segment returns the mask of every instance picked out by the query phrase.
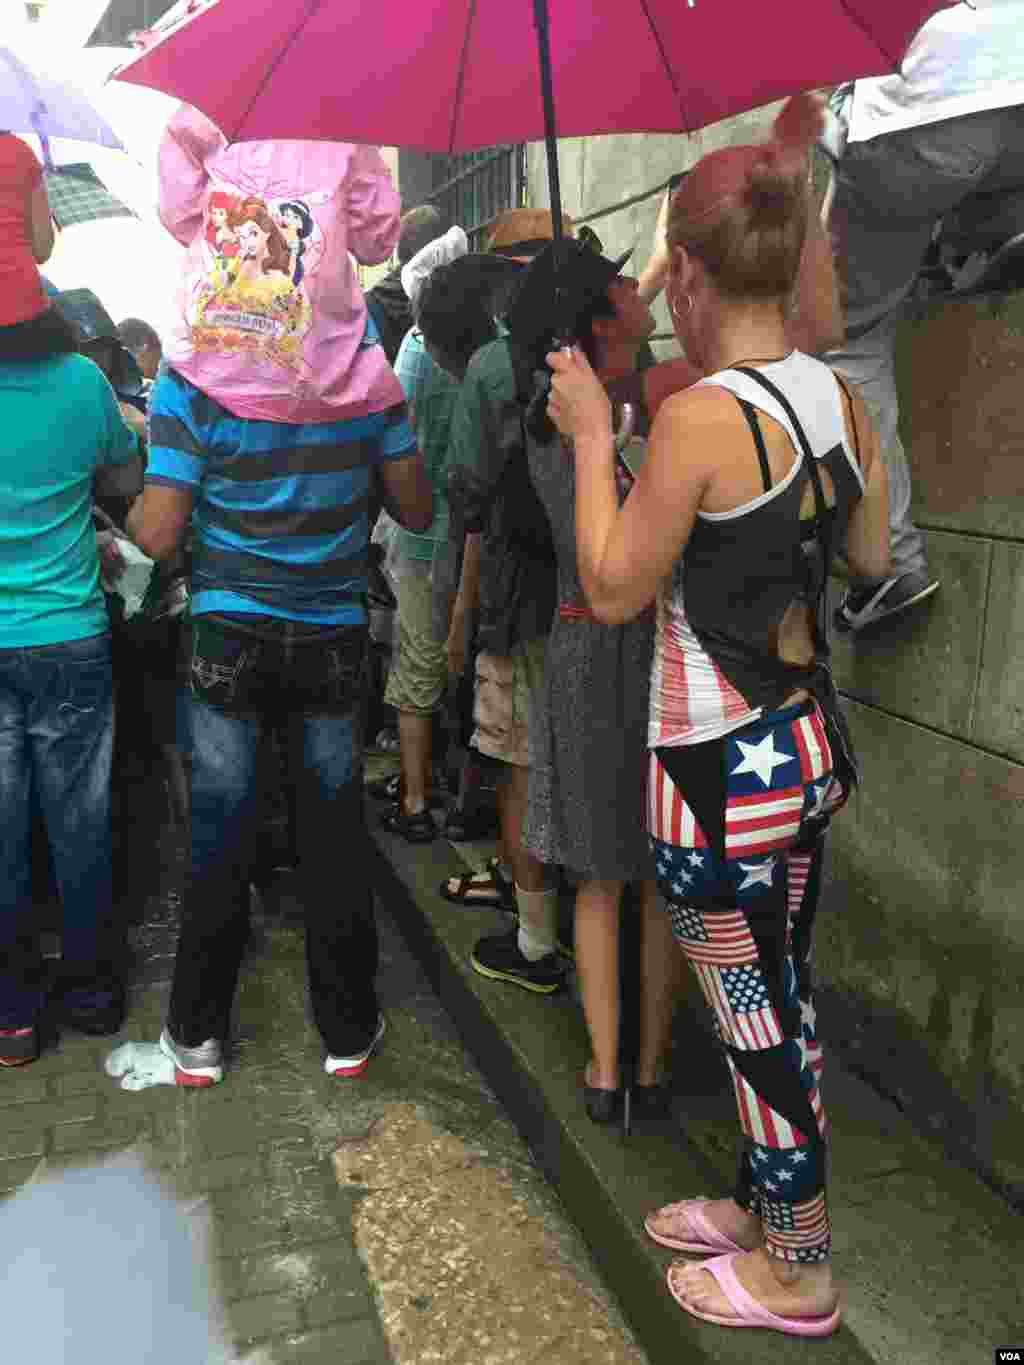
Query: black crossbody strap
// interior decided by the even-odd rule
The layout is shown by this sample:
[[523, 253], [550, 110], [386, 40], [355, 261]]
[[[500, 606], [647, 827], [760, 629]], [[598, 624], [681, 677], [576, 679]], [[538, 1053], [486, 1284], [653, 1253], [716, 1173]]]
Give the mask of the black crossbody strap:
[[735, 370], [753, 381], [774, 397], [789, 419], [799, 443], [804, 467], [812, 486], [816, 511], [816, 534], [822, 554], [823, 564], [822, 580], [817, 589], [813, 612], [818, 639], [815, 644], [827, 658], [830, 652], [829, 646], [826, 613], [823, 608], [828, 572], [832, 562], [832, 524], [816, 460], [805, 431], [787, 396], [760, 372], [752, 367], [736, 366]]
[[734, 394], [742, 410], [755, 443], [765, 492], [770, 491], [772, 486], [771, 472], [766, 450], [764, 439], [754, 406], [738, 396]]
[[828, 662], [830, 655], [826, 593], [828, 574], [832, 561], [832, 519], [829, 515], [818, 467], [803, 427], [786, 395], [760, 372], [751, 367], [736, 366], [737, 371], [747, 376], [775, 398], [791, 422], [802, 452], [803, 463], [813, 488], [816, 510], [816, 535], [823, 557], [822, 575], [812, 607], [816, 651], [819, 657], [818, 684], [815, 689], [825, 720], [826, 731], [839, 779], [848, 790], [858, 785], [860, 778], [859, 765], [848, 725], [843, 714]]

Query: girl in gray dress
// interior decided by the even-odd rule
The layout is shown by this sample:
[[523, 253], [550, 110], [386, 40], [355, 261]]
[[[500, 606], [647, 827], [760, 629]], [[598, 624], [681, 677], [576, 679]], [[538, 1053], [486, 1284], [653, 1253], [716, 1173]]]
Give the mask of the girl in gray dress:
[[[530, 474], [551, 521], [558, 563], [558, 608], [548, 642], [545, 675], [545, 703], [531, 732], [531, 770], [524, 846], [542, 861], [567, 867], [579, 880], [575, 909], [576, 972], [592, 1051], [584, 1079], [584, 1100], [591, 1119], [603, 1123], [615, 1117], [623, 1097], [619, 1072], [619, 911], [625, 883], [637, 883], [642, 921], [642, 1012], [640, 1046], [633, 1102], [638, 1114], [663, 1110], [666, 1098], [658, 1085], [659, 1069], [669, 1041], [673, 1000], [681, 974], [671, 934], [659, 904], [643, 815], [649, 680], [653, 639], [653, 617], [616, 627], [597, 623], [589, 611], [577, 577], [574, 521], [575, 484], [572, 454], [558, 438], [548, 443], [528, 442]], [[605, 261], [604, 289], [576, 321], [575, 331], [605, 381], [633, 372], [636, 353], [655, 325], [648, 309], [636, 294], [636, 282], [618, 275], [615, 264]], [[681, 387], [697, 376], [677, 363], [674, 387]], [[622, 492], [628, 491], [628, 467], [622, 462]], [[640, 376], [634, 375], [638, 398], [645, 390]]]

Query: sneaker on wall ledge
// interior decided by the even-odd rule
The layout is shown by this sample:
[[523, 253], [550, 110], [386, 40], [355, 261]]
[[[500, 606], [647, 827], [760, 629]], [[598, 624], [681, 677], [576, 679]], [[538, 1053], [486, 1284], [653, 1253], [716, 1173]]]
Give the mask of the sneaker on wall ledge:
[[938, 590], [941, 583], [926, 570], [915, 570], [899, 576], [888, 578], [882, 582], [862, 588], [848, 589], [834, 615], [834, 626], [843, 634], [855, 633], [918, 605], [930, 597]]

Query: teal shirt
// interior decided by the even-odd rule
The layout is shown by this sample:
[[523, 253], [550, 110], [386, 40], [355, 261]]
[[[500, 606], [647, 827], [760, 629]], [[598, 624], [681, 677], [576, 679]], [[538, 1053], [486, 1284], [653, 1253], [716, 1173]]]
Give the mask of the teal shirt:
[[447, 478], [450, 428], [459, 386], [453, 378], [433, 361], [418, 330], [412, 329], [405, 335], [395, 362], [395, 371], [405, 393], [418, 443], [432, 488], [433, 520], [427, 531], [415, 534], [399, 527], [396, 537], [396, 544], [401, 553], [411, 559], [432, 560], [436, 544], [447, 540], [449, 521]]
[[113, 390], [98, 367], [81, 355], [71, 354], [32, 364], [0, 364], [0, 648], [36, 646], [81, 639], [108, 629], [109, 621], [100, 584], [98, 552], [91, 517], [94, 475], [101, 465], [125, 463], [139, 454], [138, 440], [121, 415]]

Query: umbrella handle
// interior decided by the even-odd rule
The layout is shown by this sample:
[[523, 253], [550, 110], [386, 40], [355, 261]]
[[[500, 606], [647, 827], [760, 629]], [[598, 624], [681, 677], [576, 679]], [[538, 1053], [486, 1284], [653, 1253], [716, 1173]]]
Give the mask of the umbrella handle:
[[[548, 444], [556, 434], [554, 426], [547, 414], [547, 404], [551, 387], [551, 372], [546, 366], [542, 369], [535, 370], [533, 376], [534, 391], [527, 405], [524, 422], [527, 431], [539, 444]], [[550, 344], [550, 350], [559, 350], [573, 345], [573, 341], [564, 329], [555, 332]]]
[[33, 113], [30, 120], [35, 134], [40, 143], [44, 168], [48, 171], [53, 171], [55, 167], [53, 162], [49, 138], [42, 126], [42, 117], [45, 112], [44, 108], [37, 108]]
[[534, 390], [527, 406], [524, 418], [524, 424], [528, 433], [540, 444], [546, 444], [554, 437], [555, 429], [546, 411], [551, 387], [551, 372], [546, 369], [534, 371], [533, 380]]

